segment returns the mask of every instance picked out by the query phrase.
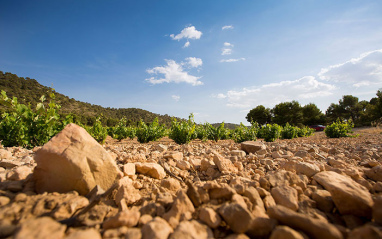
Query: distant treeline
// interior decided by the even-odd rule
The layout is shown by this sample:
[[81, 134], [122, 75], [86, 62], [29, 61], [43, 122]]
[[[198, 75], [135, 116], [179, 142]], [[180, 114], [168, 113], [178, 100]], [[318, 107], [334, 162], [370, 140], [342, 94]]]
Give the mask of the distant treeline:
[[[125, 117], [127, 121], [127, 125], [136, 125], [142, 119], [145, 123], [153, 122], [156, 117], [158, 118], [160, 124], [164, 124], [169, 128], [171, 125], [171, 116], [157, 114], [144, 110], [136, 108], [118, 108], [103, 107], [99, 105], [95, 105], [88, 103], [79, 101], [59, 93], [50, 87], [47, 87], [40, 84], [34, 79], [19, 77], [14, 74], [0, 71], [0, 90], [6, 91], [8, 97], [17, 97], [19, 102], [28, 105], [35, 106], [39, 102], [42, 95], [46, 96], [49, 103], [49, 93], [54, 92], [55, 96], [55, 100], [57, 104], [61, 105], [60, 114], [64, 116], [68, 114], [72, 114], [76, 122], [80, 122], [85, 125], [94, 125], [96, 119], [102, 115], [100, 119], [103, 125], [108, 126], [115, 126], [121, 118]], [[4, 112], [8, 110], [4, 105], [0, 105], [0, 112]]]
[[380, 124], [382, 119], [382, 91], [380, 88], [375, 95], [378, 96], [373, 98], [369, 101], [359, 101], [358, 97], [350, 95], [345, 95], [340, 99], [338, 103], [332, 103], [325, 112], [325, 115], [313, 102], [302, 107], [297, 101], [285, 102], [278, 104], [271, 109], [260, 105], [254, 108], [247, 114], [246, 118], [248, 122], [255, 121], [262, 125], [269, 123], [275, 123], [283, 126], [288, 123], [295, 126], [322, 124], [330, 124], [334, 122], [338, 119], [345, 120], [352, 120], [356, 127]]

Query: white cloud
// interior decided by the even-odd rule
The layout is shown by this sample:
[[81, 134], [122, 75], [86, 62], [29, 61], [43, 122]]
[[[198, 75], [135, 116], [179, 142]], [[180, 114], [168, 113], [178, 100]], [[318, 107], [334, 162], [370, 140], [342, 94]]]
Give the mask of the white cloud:
[[172, 95], [172, 97], [171, 95], [172, 99], [176, 101], [177, 103], [180, 99], [180, 96], [178, 95]]
[[211, 95], [213, 98], [224, 99], [228, 97], [224, 94], [220, 93], [219, 94], [215, 94]]
[[359, 58], [354, 58], [344, 63], [333, 65], [326, 68], [321, 69], [318, 75], [320, 79], [333, 82], [341, 83], [345, 83], [354, 86], [352, 87], [371, 86], [375, 86], [380, 87], [382, 83], [382, 49], [379, 49], [361, 54]]
[[227, 106], [237, 108], [252, 108], [258, 105], [263, 105], [267, 107], [272, 107], [281, 102], [285, 102], [295, 100], [310, 100], [314, 98], [326, 97], [333, 94], [333, 91], [337, 88], [333, 85], [318, 81], [312, 76], [306, 76], [300, 79], [292, 81], [282, 81], [278, 83], [274, 83], [263, 85], [258, 87], [244, 88], [241, 90], [231, 90], [221, 95], [226, 95], [227, 102]]
[[231, 62], [243, 61], [247, 60], [244, 58], [239, 58], [235, 59], [223, 59], [219, 61], [222, 62], [226, 62], [230, 63]]
[[186, 48], [190, 46], [190, 42], [188, 41], [184, 44], [183, 48]]
[[228, 55], [232, 54], [232, 49], [228, 48], [223, 48], [222, 51], [221, 55]]
[[224, 46], [227, 47], [233, 47], [234, 45], [228, 42], [224, 42]]
[[189, 68], [196, 68], [202, 66], [203, 62], [202, 63], [202, 59], [194, 57], [189, 57], [184, 60], [186, 60], [189, 62], [185, 63], [182, 64], [187, 64], [191, 67]]
[[183, 69], [183, 66], [189, 66], [189, 68], [196, 68], [202, 65], [202, 60], [199, 58], [190, 57], [185, 59], [189, 62], [183, 63], [185, 62], [178, 63], [173, 60], [165, 60], [167, 64], [166, 66], [158, 66], [147, 70], [147, 73], [157, 75], [163, 75], [163, 78], [149, 77], [151, 78], [144, 79], [152, 84], [173, 83], [180, 83], [182, 82], [190, 84], [194, 86], [203, 85], [203, 82], [198, 79], [202, 78], [188, 74], [190, 73]]
[[196, 29], [194, 26], [190, 26], [183, 29], [180, 33], [176, 35], [172, 34], [169, 36], [174, 40], [180, 40], [184, 38], [189, 39], [200, 39], [202, 32], [197, 30]]
[[231, 25], [225, 25], [227, 26], [223, 26], [222, 29], [223, 30], [229, 30], [235, 28]]

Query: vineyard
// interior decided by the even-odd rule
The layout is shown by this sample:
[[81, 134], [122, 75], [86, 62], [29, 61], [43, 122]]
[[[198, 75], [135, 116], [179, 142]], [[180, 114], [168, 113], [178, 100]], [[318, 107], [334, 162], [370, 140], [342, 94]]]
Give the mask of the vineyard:
[[[128, 126], [126, 118], [121, 118], [115, 127], [104, 126], [101, 122], [101, 117], [98, 117], [96, 121], [92, 126], [84, 125], [80, 122], [76, 122], [70, 114], [64, 117], [59, 114], [60, 105], [56, 104], [54, 93], [50, 94], [50, 101], [45, 103], [46, 99], [43, 95], [38, 102], [34, 109], [30, 105], [20, 104], [16, 97], [8, 98], [6, 92], [2, 90], [1, 95], [1, 103], [9, 107], [10, 111], [5, 113], [1, 116], [0, 129], [0, 139], [4, 146], [19, 146], [29, 148], [43, 145], [64, 128], [68, 124], [73, 122], [86, 129], [91, 136], [99, 142], [103, 143], [108, 135], [120, 141], [124, 139], [132, 139], [136, 138], [140, 143], [147, 143], [151, 141], [155, 141], [163, 137], [167, 136], [178, 144], [186, 144], [193, 140], [198, 139], [204, 141], [209, 140], [216, 141], [230, 139], [237, 143], [248, 141], [254, 141], [260, 138], [267, 142], [272, 142], [278, 139], [291, 139], [299, 137], [306, 137], [312, 135], [315, 130], [306, 126], [299, 128], [288, 123], [283, 127], [277, 124], [268, 124], [261, 126], [256, 122], [252, 122], [251, 126], [246, 126], [242, 123], [233, 130], [224, 127], [224, 122], [216, 127], [207, 122], [203, 124], [195, 124], [193, 114], [190, 114], [189, 119], [181, 121], [173, 118], [170, 128], [166, 128], [165, 124], [160, 125], [157, 117], [152, 123], [146, 123], [141, 120], [137, 126]], [[335, 138], [348, 136], [353, 126], [351, 121], [346, 122], [336, 121], [325, 130], [327, 136]]]

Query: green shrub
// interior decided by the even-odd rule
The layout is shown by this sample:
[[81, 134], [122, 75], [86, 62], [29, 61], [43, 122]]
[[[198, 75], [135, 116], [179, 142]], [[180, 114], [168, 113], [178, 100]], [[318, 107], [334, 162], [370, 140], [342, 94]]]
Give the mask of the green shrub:
[[195, 131], [196, 133], [196, 138], [202, 140], [202, 141], [206, 141], [208, 138], [207, 126], [206, 124], [202, 124], [200, 125], [196, 125]]
[[229, 139], [230, 135], [230, 130], [224, 127], [224, 122], [223, 122], [217, 127], [215, 127], [208, 123], [206, 123], [207, 138], [210, 140], [213, 140], [217, 142], [219, 140]]
[[2, 144], [7, 147], [15, 146], [19, 146], [28, 148], [32, 148], [36, 146], [40, 146], [46, 143], [55, 135], [59, 132], [69, 123], [73, 121], [71, 115], [68, 115], [65, 119], [60, 119], [58, 112], [61, 106], [56, 104], [54, 100], [55, 98], [54, 92], [50, 94], [51, 100], [45, 107], [45, 96], [41, 97], [39, 102], [33, 111], [30, 105], [19, 104], [16, 97], [12, 99], [8, 98], [5, 91], [1, 91], [1, 104], [10, 107], [10, 112], [2, 114], [0, 125], [0, 140], [2, 140]]
[[126, 125], [127, 121], [125, 117], [123, 117], [117, 124], [115, 127], [109, 127], [108, 134], [115, 139], [119, 140], [120, 141], [128, 138], [133, 139], [135, 136], [135, 128], [129, 126], [128, 128]]
[[272, 142], [280, 138], [282, 127], [277, 124], [268, 124], [264, 126], [259, 130], [259, 136], [265, 140], [267, 142]]
[[194, 117], [193, 114], [191, 114], [188, 121], [185, 121], [179, 122], [174, 118], [173, 117], [172, 122], [171, 129], [169, 134], [169, 138], [174, 140], [177, 144], [184, 144], [189, 143], [189, 142], [197, 137], [196, 129], [196, 125], [194, 121]]
[[233, 133], [232, 138], [236, 143], [240, 143], [246, 141], [255, 141], [257, 140], [257, 136], [256, 138], [258, 132], [259, 126], [257, 122], [253, 123], [252, 121], [252, 125], [250, 127], [246, 127], [244, 124], [240, 123], [240, 126], [235, 129]]
[[136, 134], [137, 140], [141, 143], [147, 143], [150, 141], [155, 141], [165, 136], [166, 134], [166, 129], [164, 125], [159, 125], [158, 120], [156, 117], [152, 123], [148, 125], [141, 120], [138, 124], [138, 126], [136, 129]]
[[324, 131], [327, 137], [332, 138], [348, 137], [352, 135], [349, 134], [354, 132], [351, 131], [354, 126], [353, 122], [350, 120], [349, 120], [346, 122], [342, 121], [339, 119], [337, 119], [337, 121], [326, 127]]
[[303, 127], [298, 129], [298, 137], [307, 137], [313, 135], [315, 131], [315, 129], [310, 128], [306, 126]]
[[90, 126], [86, 126], [85, 128], [90, 135], [98, 142], [102, 144], [104, 143], [108, 135], [107, 127], [104, 127], [101, 122], [100, 117], [98, 117], [95, 122], [93, 126], [89, 127]]
[[299, 128], [297, 127], [292, 126], [288, 123], [282, 128], [281, 137], [284, 139], [290, 139], [297, 138], [298, 136]]

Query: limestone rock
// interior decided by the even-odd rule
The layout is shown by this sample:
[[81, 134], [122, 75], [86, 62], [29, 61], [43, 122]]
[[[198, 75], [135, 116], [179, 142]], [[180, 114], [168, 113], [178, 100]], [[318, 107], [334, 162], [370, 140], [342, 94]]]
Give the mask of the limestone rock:
[[13, 238], [16, 239], [37, 239], [35, 238], [43, 239], [58, 238], [56, 239], [64, 238], [65, 231], [67, 227], [55, 221], [49, 217], [41, 217], [34, 219], [28, 220], [21, 224], [15, 234]]
[[285, 226], [277, 226], [270, 236], [270, 239], [304, 239], [304, 238], [301, 234], [289, 227]]
[[46, 192], [66, 192], [74, 190], [78, 191], [82, 195], [86, 195], [94, 186], [99, 185], [103, 188], [107, 189], [113, 184], [115, 180], [119, 178], [121, 173], [117, 167], [115, 162], [102, 146], [87, 133], [86, 130], [75, 124], [69, 124], [58, 134], [54, 137], [39, 150], [36, 152], [35, 159], [37, 165], [34, 170], [34, 175], [36, 190], [39, 193]]
[[172, 227], [167, 223], [167, 221], [159, 217], [155, 217], [154, 219], [143, 226], [141, 230], [142, 232], [142, 239], [167, 239], [168, 237], [173, 231]]
[[299, 174], [303, 174], [309, 177], [311, 177], [315, 175], [316, 173], [320, 172], [320, 170], [318, 166], [314, 164], [305, 162], [300, 162], [296, 164], [296, 173]]
[[380, 165], [367, 170], [365, 170], [365, 175], [369, 178], [375, 181], [382, 181], [382, 166]]
[[131, 176], [135, 175], [136, 171], [135, 164], [133, 163], [126, 163], [128, 164], [124, 164], [123, 167], [123, 172], [125, 176]]
[[179, 189], [180, 189], [181, 185], [180, 185], [179, 181], [173, 178], [168, 178], [166, 179], [162, 179], [161, 184], [161, 186], [175, 192]]
[[163, 179], [166, 175], [166, 174], [163, 167], [161, 165], [154, 163], [135, 163], [136, 169], [137, 172], [151, 177], [157, 179]]
[[323, 186], [327, 190], [331, 193], [334, 203], [342, 215], [343, 214], [349, 214], [364, 217], [371, 218], [373, 202], [371, 195], [367, 189], [354, 181], [351, 178], [344, 176], [332, 171], [324, 171], [316, 174], [313, 178], [315, 180]]
[[271, 233], [276, 226], [277, 225], [277, 221], [275, 219], [263, 217], [256, 217], [251, 223], [247, 232], [246, 233], [252, 237], [250, 238], [268, 238]]
[[254, 154], [258, 151], [262, 150], [266, 150], [266, 145], [260, 141], [246, 141], [239, 144], [241, 145], [241, 149], [247, 153], [247, 154], [251, 153]]
[[122, 226], [133, 227], [137, 225], [140, 217], [140, 213], [139, 210], [135, 209], [125, 209], [113, 217], [110, 218], [103, 222], [103, 227], [105, 230], [113, 228], [117, 228]]
[[18, 166], [20, 167], [15, 167], [10, 170], [7, 174], [7, 180], [18, 181], [18, 180], [22, 180], [26, 179], [28, 175], [32, 173], [32, 171], [31, 167], [27, 166]]
[[181, 152], [166, 152], [164, 156], [164, 158], [168, 159], [172, 159], [176, 161], [183, 160], [183, 153]]
[[317, 191], [312, 193], [312, 198], [317, 204], [317, 208], [323, 211], [323, 212], [327, 212], [329, 213], [333, 211], [334, 205], [330, 192], [326, 190], [317, 190]]
[[95, 229], [93, 228], [89, 228], [91, 229], [80, 230], [74, 231], [76, 232], [70, 233], [67, 237], [66, 235], [65, 239], [83, 239], [87, 238], [96, 239], [100, 239], [102, 238], [100, 233]]
[[175, 228], [179, 222], [180, 221], [184, 220], [188, 220], [192, 218], [192, 214], [195, 210], [195, 209], [192, 203], [185, 192], [183, 190], [179, 190], [177, 194], [177, 196], [171, 208], [168, 212], [163, 215], [163, 218], [168, 221], [173, 228]]
[[219, 208], [219, 213], [227, 224], [230, 226], [231, 230], [237, 233], [241, 233], [246, 232], [249, 228], [252, 222], [253, 218], [252, 214], [244, 207], [240, 204], [236, 203], [233, 203], [229, 204], [227, 203], [225, 204]]
[[246, 189], [243, 195], [244, 196], [248, 198], [254, 206], [258, 206], [261, 210], [265, 212], [264, 204], [260, 196], [260, 195], [257, 190], [253, 187], [250, 187]]
[[338, 239], [342, 239], [343, 237], [340, 231], [333, 225], [328, 223], [321, 220], [312, 218], [303, 214], [297, 213], [285, 207], [280, 205], [276, 205], [276, 206], [269, 208], [267, 212], [268, 212], [269, 217], [273, 218], [277, 220], [283, 224], [288, 226], [294, 229], [300, 230], [304, 232], [309, 236], [313, 238]]
[[217, 213], [211, 208], [210, 208], [204, 207], [206, 208], [201, 208], [199, 214], [199, 218], [202, 222], [206, 223], [209, 227], [213, 228], [217, 228], [220, 224], [221, 222], [221, 218], [218, 213]]
[[373, 212], [373, 218], [375, 222], [381, 225], [382, 225], [382, 195], [378, 196], [377, 196], [374, 201]]
[[349, 233], [347, 238], [350, 239], [365, 239], [363, 238], [372, 239], [378, 239], [382, 238], [382, 233], [380, 229], [376, 227], [369, 225], [365, 225], [354, 229]]
[[206, 225], [202, 224], [195, 220], [190, 220], [192, 221], [183, 221], [181, 222], [170, 236], [169, 239], [176, 239], [180, 238], [189, 239], [204, 239], [213, 238], [213, 234], [210, 228], [209, 229]]
[[277, 204], [284, 206], [294, 211], [297, 211], [299, 206], [298, 205], [298, 201], [297, 190], [292, 187], [285, 185], [280, 185], [282, 186], [278, 186], [271, 189], [271, 194]]
[[232, 172], [237, 173], [238, 171], [238, 170], [233, 164], [230, 160], [224, 157], [219, 154], [215, 154], [213, 160], [215, 164], [218, 168], [220, 172]]
[[0, 159], [2, 160], [6, 159], [10, 159], [12, 157], [12, 153], [9, 151], [5, 149], [0, 149]]
[[133, 186], [133, 181], [128, 177], [123, 177], [119, 182], [118, 188], [117, 192], [115, 196], [115, 201], [117, 205], [122, 206], [122, 200], [124, 200], [127, 205], [130, 205], [141, 199], [141, 195], [137, 189]]

